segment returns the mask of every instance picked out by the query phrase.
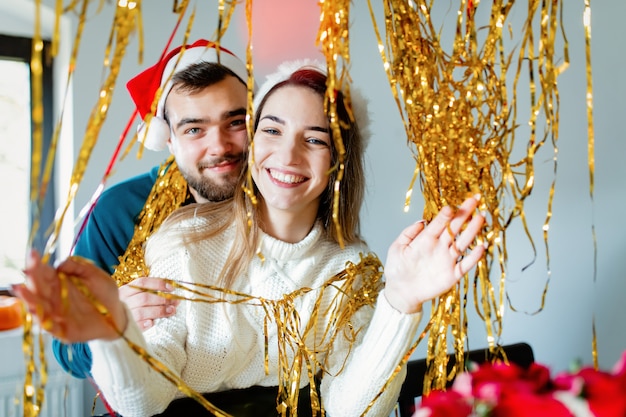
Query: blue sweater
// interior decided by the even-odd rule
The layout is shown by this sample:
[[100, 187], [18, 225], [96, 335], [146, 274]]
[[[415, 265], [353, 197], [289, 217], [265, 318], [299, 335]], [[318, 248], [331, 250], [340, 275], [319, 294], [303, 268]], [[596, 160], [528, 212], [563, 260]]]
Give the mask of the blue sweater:
[[[99, 198], [75, 247], [74, 254], [91, 260], [102, 269], [112, 275], [119, 262], [119, 257], [123, 256], [134, 233], [134, 228], [138, 221], [138, 217], [142, 210], [158, 175], [159, 165], [147, 172], [119, 183], [105, 190]], [[75, 377], [84, 378], [90, 374], [92, 362], [90, 350], [86, 343], [79, 343], [68, 345], [53, 338], [52, 347], [56, 359], [63, 369]]]

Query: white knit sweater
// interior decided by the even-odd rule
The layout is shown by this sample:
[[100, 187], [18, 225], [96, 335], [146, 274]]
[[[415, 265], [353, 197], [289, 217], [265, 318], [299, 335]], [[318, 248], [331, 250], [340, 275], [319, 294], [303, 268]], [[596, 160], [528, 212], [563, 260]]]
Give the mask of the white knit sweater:
[[[221, 303], [213, 304], [183, 301], [173, 317], [159, 320], [144, 334], [131, 319], [124, 335], [148, 351], [178, 375], [194, 390], [201, 393], [248, 387], [255, 385], [274, 386], [278, 385], [276, 326], [269, 325], [269, 375], [264, 370], [264, 309], [257, 305]], [[323, 375], [321, 389], [322, 404], [329, 417], [359, 416], [381, 389], [413, 341], [421, 316], [402, 314], [390, 307], [382, 292], [374, 307], [362, 307], [352, 318], [353, 327], [365, 326], [346, 361], [349, 343], [339, 336], [331, 352], [326, 352], [328, 374]], [[266, 235], [262, 235], [262, 250], [265, 260], [255, 257], [246, 275], [237, 278], [231, 289], [267, 299], [276, 299], [303, 287], [318, 288], [331, 277], [344, 269], [347, 261], [357, 263], [368, 250], [365, 245], [350, 245], [341, 250], [337, 244], [324, 238], [319, 223], [304, 240], [296, 244], [285, 243]], [[92, 375], [110, 405], [124, 417], [146, 417], [162, 412], [172, 400], [183, 396], [172, 383], [153, 370], [120, 339], [113, 341], [94, 341], [89, 343], [93, 357]], [[169, 278], [180, 281], [214, 284], [232, 244], [234, 227], [230, 227], [225, 233], [187, 248], [177, 245], [174, 251], [170, 242], [160, 242], [157, 231], [146, 248], [146, 260], [151, 269], [151, 276]], [[368, 416], [388, 416], [394, 407], [405, 373], [404, 368], [370, 410]], [[309, 320], [318, 292], [313, 291], [297, 299], [302, 329]], [[305, 370], [300, 387], [308, 385]]]

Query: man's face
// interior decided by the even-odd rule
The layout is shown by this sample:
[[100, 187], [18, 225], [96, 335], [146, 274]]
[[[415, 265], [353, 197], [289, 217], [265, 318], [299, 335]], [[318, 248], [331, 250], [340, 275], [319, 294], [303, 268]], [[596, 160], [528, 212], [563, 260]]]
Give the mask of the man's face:
[[197, 202], [219, 201], [232, 197], [241, 171], [246, 163], [247, 136], [245, 119], [247, 90], [244, 84], [233, 76], [227, 76], [224, 80], [212, 85], [197, 93], [181, 92], [173, 88], [166, 99], [165, 107], [171, 130], [171, 136], [168, 142], [169, 149], [174, 156], [181, 172], [188, 183]]

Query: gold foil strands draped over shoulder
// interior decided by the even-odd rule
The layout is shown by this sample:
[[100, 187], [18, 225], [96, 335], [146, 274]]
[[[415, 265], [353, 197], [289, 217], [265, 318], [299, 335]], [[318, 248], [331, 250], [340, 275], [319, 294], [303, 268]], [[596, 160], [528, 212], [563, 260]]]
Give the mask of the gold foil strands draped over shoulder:
[[181, 206], [189, 197], [188, 186], [172, 156], [171, 155], [159, 169], [157, 178], [154, 185], [138, 218], [138, 222], [135, 227], [133, 236], [113, 275], [119, 286], [126, 284], [137, 278], [149, 276], [149, 269], [145, 266], [144, 255], [144, 246], [146, 241], [172, 212]]

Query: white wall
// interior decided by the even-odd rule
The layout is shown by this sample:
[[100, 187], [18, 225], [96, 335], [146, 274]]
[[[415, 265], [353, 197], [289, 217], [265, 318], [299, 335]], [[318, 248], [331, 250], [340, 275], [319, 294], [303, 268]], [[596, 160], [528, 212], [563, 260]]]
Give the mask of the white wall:
[[[535, 315], [522, 313], [538, 309], [546, 276], [541, 229], [546, 213], [547, 189], [552, 181], [550, 159], [552, 155], [547, 151], [537, 155], [537, 185], [525, 208], [538, 252], [536, 263], [523, 274], [520, 267], [532, 260], [527, 237], [516, 228], [508, 236], [509, 269], [507, 285], [518, 312], [506, 309], [502, 343], [525, 341], [533, 346], [537, 360], [548, 364], [555, 370], [565, 370], [574, 358], [590, 364], [592, 360], [592, 325], [595, 319], [600, 367], [611, 367], [626, 347], [626, 328], [619, 317], [626, 317], [626, 305], [621, 298], [626, 294], [625, 217], [621, 206], [625, 204], [626, 144], [622, 135], [626, 106], [624, 98], [626, 88], [621, 74], [626, 63], [624, 42], [626, 30], [621, 18], [626, 14], [626, 4], [620, 0], [606, 0], [592, 3], [592, 62], [594, 89], [595, 155], [595, 189], [593, 202], [590, 197], [587, 155], [587, 122], [585, 110], [585, 55], [582, 16], [583, 2], [565, 1], [564, 22], [570, 44], [571, 66], [559, 79], [561, 106], [558, 171], [549, 239], [551, 278], [543, 311]], [[368, 195], [362, 215], [364, 236], [384, 261], [387, 247], [404, 226], [420, 218], [422, 200], [417, 189], [411, 213], [403, 213], [404, 198], [414, 167], [396, 105], [393, 101], [377, 50], [366, 1], [354, 2], [351, 12], [354, 22], [351, 33], [352, 61], [351, 73], [355, 85], [363, 88], [370, 101], [374, 135], [368, 149]], [[95, 189], [121, 132], [133, 108], [124, 87], [125, 81], [157, 58], [174, 24], [170, 1], [143, 3], [145, 35], [144, 64], [137, 64], [137, 38], [133, 37], [120, 73], [116, 95], [77, 198], [77, 207], [82, 207]], [[75, 148], [79, 148], [87, 119], [95, 100], [101, 80], [103, 52], [112, 22], [112, 8], [107, 4], [101, 13], [92, 12], [84, 33], [74, 81], [74, 116]], [[216, 19], [216, 0], [197, 3], [197, 14], [191, 37], [212, 37]], [[109, 184], [146, 170], [161, 160], [164, 155], [147, 154], [138, 162], [132, 152], [117, 168]], [[470, 347], [477, 348], [487, 345], [483, 323], [472, 314], [469, 327]], [[240, 56], [245, 56], [245, 43], [234, 25], [227, 33], [224, 44]], [[295, 58], [276, 43], [274, 59]], [[280, 16], [261, 23], [270, 27], [280, 26], [287, 17]], [[597, 276], [594, 282], [594, 247], [592, 225], [597, 237]], [[383, 7], [374, 1], [379, 25]], [[456, 1], [436, 1], [446, 10]], [[514, 16], [519, 19], [525, 12], [520, 8]], [[415, 354], [424, 353], [423, 343]], [[182, 29], [176, 39], [182, 39]]]

